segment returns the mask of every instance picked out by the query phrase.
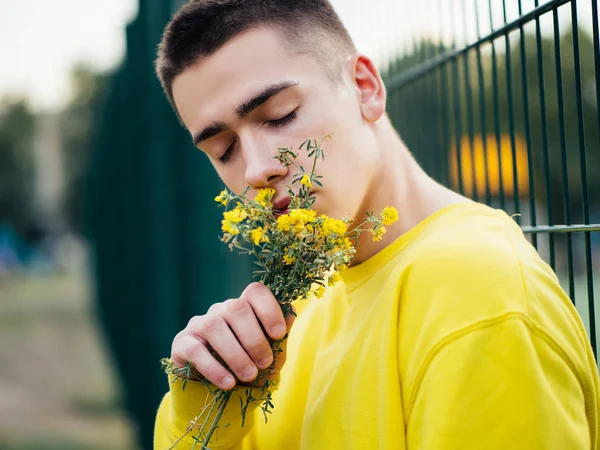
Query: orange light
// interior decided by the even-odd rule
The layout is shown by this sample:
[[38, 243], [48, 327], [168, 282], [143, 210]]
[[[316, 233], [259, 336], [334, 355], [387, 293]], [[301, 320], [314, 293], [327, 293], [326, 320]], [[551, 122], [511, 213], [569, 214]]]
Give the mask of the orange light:
[[[460, 147], [460, 163], [464, 194], [472, 198], [475, 184], [475, 189], [480, 198], [486, 194], [486, 172], [491, 196], [498, 196], [500, 192], [500, 167], [497, 140], [495, 134], [488, 134], [484, 146], [484, 142], [481, 135], [473, 136], [473, 148], [471, 152], [471, 141], [468, 135], [462, 135]], [[514, 191], [513, 152], [509, 135], [503, 133], [500, 137], [500, 158], [502, 170], [502, 186], [505, 196], [513, 195]], [[529, 175], [526, 143], [521, 136], [515, 136], [515, 153], [518, 190], [520, 197], [529, 193]], [[450, 151], [450, 172], [452, 185], [455, 190], [459, 190], [459, 178], [456, 146], [454, 144]]]

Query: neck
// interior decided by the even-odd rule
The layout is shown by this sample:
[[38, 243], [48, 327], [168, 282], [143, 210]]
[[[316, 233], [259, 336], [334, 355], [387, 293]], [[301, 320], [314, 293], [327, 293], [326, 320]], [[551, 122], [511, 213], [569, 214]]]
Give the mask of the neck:
[[442, 208], [457, 203], [471, 202], [470, 201], [439, 184], [429, 177], [417, 163], [393, 127], [386, 115], [374, 125], [374, 132], [376, 136], [377, 151], [380, 155], [381, 166], [361, 206], [361, 211], [373, 211], [378, 213], [386, 206], [394, 206], [398, 211], [400, 220], [387, 227], [387, 232], [380, 242], [373, 242], [370, 233], [363, 233], [359, 239], [353, 265], [359, 264], [379, 252], [430, 215]]

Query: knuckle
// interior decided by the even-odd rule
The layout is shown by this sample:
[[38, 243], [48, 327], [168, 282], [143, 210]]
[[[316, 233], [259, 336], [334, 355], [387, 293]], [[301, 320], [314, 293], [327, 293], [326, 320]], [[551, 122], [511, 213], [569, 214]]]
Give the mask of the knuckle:
[[184, 348], [183, 341], [184, 343], [182, 331], [175, 336], [175, 337], [172, 342], [171, 349], [171, 356], [172, 358], [181, 356], [183, 348]]
[[221, 310], [222, 312], [224, 302], [219, 302], [221, 303], [215, 303], [210, 306], [207, 311], [206, 315], [220, 315]]
[[221, 376], [225, 369], [221, 364], [216, 361], [212, 360], [213, 361], [204, 362], [204, 364], [197, 364], [201, 367], [196, 368], [203, 376], [208, 377], [215, 378]]
[[243, 294], [243, 296], [247, 296], [251, 298], [252, 296], [262, 294], [266, 290], [270, 292], [268, 288], [264, 285], [258, 282], [254, 282], [250, 284], [249, 284], [245, 290]]
[[232, 315], [236, 315], [245, 313], [250, 312], [251, 308], [247, 301], [241, 298], [236, 299], [226, 300], [224, 307], [228, 314]]
[[196, 346], [194, 343], [201, 345], [198, 341], [194, 340], [186, 339], [186, 336], [182, 336], [178, 339], [176, 338], [173, 342], [171, 350], [171, 358], [174, 360], [185, 361], [189, 361], [193, 359], [193, 356], [196, 351]]
[[176, 346], [175, 345], [180, 343], [187, 333], [187, 329], [186, 329], [179, 331], [174, 337], [172, 342], [172, 346]]
[[221, 327], [223, 320], [220, 316], [212, 315], [205, 315], [202, 319], [201, 323], [198, 328], [198, 331], [202, 334], [210, 334], [212, 333]]
[[195, 329], [202, 320], [202, 316], [193, 316], [188, 322], [185, 328], [180, 334], [185, 332], [186, 330]]

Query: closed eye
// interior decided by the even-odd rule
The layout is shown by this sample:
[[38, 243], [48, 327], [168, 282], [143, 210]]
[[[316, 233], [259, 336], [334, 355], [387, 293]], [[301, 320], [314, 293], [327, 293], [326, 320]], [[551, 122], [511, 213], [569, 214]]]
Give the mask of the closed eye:
[[235, 143], [238, 141], [234, 141], [228, 148], [224, 154], [220, 157], [219, 156], [219, 161], [223, 164], [227, 163], [231, 157], [234, 150]]
[[[290, 123], [297, 118], [296, 109], [287, 115], [279, 119], [273, 120], [267, 122], [270, 126], [275, 127], [281, 127], [286, 125]], [[224, 154], [218, 160], [223, 164], [227, 163], [231, 157], [235, 148], [234, 147], [237, 141], [234, 141], [228, 148]]]
[[293, 121], [296, 117], [296, 110], [293, 111], [287, 115], [281, 118], [276, 120], [272, 120], [267, 122], [270, 126], [275, 127], [279, 127], [284, 126], [289, 123]]

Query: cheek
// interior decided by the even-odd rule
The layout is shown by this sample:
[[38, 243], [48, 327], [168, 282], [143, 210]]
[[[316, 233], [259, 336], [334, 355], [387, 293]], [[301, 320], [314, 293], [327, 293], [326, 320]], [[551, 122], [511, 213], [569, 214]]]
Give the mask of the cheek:
[[237, 164], [229, 163], [224, 165], [217, 161], [213, 164], [218, 175], [228, 189], [238, 195], [242, 193], [246, 189], [247, 185], [245, 178], [245, 167], [241, 164]]

